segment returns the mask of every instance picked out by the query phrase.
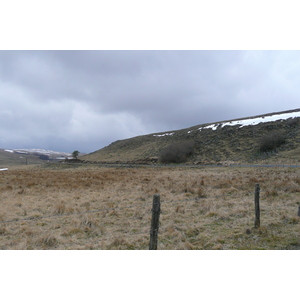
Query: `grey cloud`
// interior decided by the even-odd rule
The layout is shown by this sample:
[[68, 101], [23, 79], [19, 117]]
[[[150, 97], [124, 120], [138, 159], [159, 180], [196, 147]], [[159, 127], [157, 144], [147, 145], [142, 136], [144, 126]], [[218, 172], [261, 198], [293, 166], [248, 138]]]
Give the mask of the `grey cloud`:
[[94, 151], [115, 140], [148, 133], [178, 129], [199, 124], [282, 110], [298, 108], [300, 55], [299, 51], [0, 51], [0, 148], [21, 144], [16, 147], [47, 147], [53, 150], [66, 150], [71, 151], [74, 147], [83, 152]]

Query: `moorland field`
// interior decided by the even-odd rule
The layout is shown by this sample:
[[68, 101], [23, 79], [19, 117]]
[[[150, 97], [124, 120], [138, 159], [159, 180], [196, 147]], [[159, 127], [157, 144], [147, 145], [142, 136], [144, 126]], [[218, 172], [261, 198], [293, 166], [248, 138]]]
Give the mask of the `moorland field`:
[[[161, 166], [127, 167], [106, 167], [99, 165], [43, 164], [45, 165], [14, 167], [0, 173], [0, 249], [148, 249], [153, 195], [158, 193], [161, 197], [161, 209], [158, 245], [158, 250], [195, 249], [300, 249], [300, 218], [297, 214], [300, 201], [300, 168], [205, 167]], [[254, 229], [254, 184], [259, 182], [261, 190], [261, 226]]]

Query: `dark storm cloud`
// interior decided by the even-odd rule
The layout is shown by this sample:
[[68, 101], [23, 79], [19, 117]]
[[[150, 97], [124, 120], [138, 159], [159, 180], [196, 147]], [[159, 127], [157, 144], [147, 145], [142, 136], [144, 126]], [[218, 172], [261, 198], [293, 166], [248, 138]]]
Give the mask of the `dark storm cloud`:
[[0, 99], [1, 103], [0, 120], [0, 148], [9, 148], [36, 147], [67, 151], [77, 148], [84, 153], [96, 150], [115, 140], [148, 133], [178, 129], [204, 123], [289, 109], [298, 108], [300, 55], [298, 51], [0, 51]]

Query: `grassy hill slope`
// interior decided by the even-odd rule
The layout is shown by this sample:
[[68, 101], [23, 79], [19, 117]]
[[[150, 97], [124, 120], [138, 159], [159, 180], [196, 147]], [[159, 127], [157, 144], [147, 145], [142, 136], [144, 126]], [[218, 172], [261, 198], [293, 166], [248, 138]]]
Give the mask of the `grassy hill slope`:
[[[230, 161], [238, 163], [253, 162], [273, 162], [300, 163], [300, 118], [293, 118], [268, 122], [263, 122], [256, 125], [242, 126], [220, 126], [225, 122], [247, 119], [246, 118], [226, 121], [213, 123], [210, 123], [220, 125], [216, 130], [209, 128], [198, 130], [211, 124], [199, 125], [180, 130], [145, 135], [117, 141], [99, 150], [82, 157], [82, 160], [104, 162], [151, 161], [150, 157], [159, 157], [164, 148], [174, 143], [179, 142], [194, 141], [194, 153], [189, 157], [187, 163], [199, 164], [224, 163]], [[271, 151], [261, 152], [260, 147], [261, 140], [269, 134], [276, 131], [280, 131], [283, 135], [285, 139], [285, 143]], [[248, 119], [269, 116], [277, 113], [273, 113], [247, 118]], [[280, 113], [295, 112], [300, 111], [299, 109]]]

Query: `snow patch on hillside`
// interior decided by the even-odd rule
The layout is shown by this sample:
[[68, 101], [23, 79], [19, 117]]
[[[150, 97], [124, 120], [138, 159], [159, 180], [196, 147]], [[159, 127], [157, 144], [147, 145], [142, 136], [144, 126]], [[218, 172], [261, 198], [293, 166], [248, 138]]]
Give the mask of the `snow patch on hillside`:
[[175, 133], [173, 132], [171, 133], [167, 133], [159, 135], [153, 135], [153, 136], [157, 137], [170, 136], [171, 136]]
[[12, 153], [14, 153], [14, 150], [4, 150], [4, 151]]
[[[240, 127], [256, 125], [260, 123], [273, 122], [271, 121], [285, 120], [291, 118], [296, 118], [300, 117], [300, 111], [296, 112], [278, 114], [273, 115], [254, 118], [245, 119], [233, 121], [225, 122], [221, 122], [198, 128], [198, 130], [209, 129], [216, 130], [217, 128], [221, 128], [225, 126], [234, 126], [238, 125]], [[192, 131], [187, 132], [191, 134]]]

